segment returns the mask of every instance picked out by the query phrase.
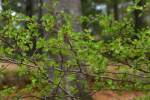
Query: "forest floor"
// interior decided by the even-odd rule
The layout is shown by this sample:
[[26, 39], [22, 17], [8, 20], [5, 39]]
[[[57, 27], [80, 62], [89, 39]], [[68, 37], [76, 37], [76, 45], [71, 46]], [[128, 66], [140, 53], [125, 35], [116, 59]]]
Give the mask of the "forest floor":
[[[102, 90], [104, 91], [100, 91], [94, 94], [92, 98], [94, 99], [92, 100], [132, 100], [136, 98], [142, 97], [144, 95], [140, 92], [136, 91], [126, 92], [128, 91], [123, 91], [120, 93], [114, 92], [116, 91], [108, 90]], [[38, 98], [31, 96], [33, 95], [32, 91], [31, 93], [27, 93], [23, 92], [21, 94], [24, 98], [21, 100], [40, 100]], [[5, 97], [0, 97], [0, 100], [15, 100], [11, 98], [15, 96], [18, 94], [13, 93], [12, 95]]]
[[93, 95], [93, 100], [132, 100], [136, 98], [138, 98], [144, 96], [142, 92], [138, 91], [133, 91], [127, 92], [129, 91], [123, 91], [119, 93], [111, 90], [102, 90], [104, 91], [100, 91], [94, 94], [96, 95]]
[[[144, 95], [142, 92], [138, 91], [126, 91], [118, 92], [110, 90], [103, 90], [98, 92], [97, 92], [93, 95], [92, 99], [93, 97], [93, 100], [132, 100], [138, 97], [140, 97]], [[34, 92], [35, 94], [36, 92], [37, 91], [26, 92], [22, 92], [22, 91], [21, 87], [17, 92], [21, 91], [21, 94], [19, 94], [24, 96], [24, 99], [21, 100], [40, 100], [37, 98], [32, 96]], [[7, 66], [7, 70], [8, 72], [12, 72], [17, 70], [17, 65], [13, 64], [4, 63], [0, 63], [0, 66]], [[11, 98], [17, 95], [17, 93], [14, 93], [9, 96], [5, 97], [1, 95], [1, 92], [0, 95], [0, 100], [14, 100]], [[3, 86], [0, 85], [0, 90]], [[109, 69], [112, 71], [114, 71], [114, 69]]]

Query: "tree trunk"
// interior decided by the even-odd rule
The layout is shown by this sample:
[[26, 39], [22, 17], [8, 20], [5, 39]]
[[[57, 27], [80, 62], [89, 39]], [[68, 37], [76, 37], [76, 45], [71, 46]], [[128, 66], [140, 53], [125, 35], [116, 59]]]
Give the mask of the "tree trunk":
[[114, 17], [115, 20], [119, 20], [119, 16], [118, 7], [118, 0], [113, 0], [113, 5]]
[[43, 4], [43, 0], [38, 0], [38, 23], [41, 24], [41, 21], [40, 21], [42, 17], [43, 13], [43, 9], [42, 8]]
[[111, 14], [111, 10], [110, 12], [111, 8], [109, 3], [107, 3], [107, 15], [110, 15]]
[[[142, 14], [141, 16], [142, 10], [135, 9], [137, 10], [134, 10], [133, 14], [134, 12], [134, 21], [135, 27], [134, 27], [136, 32], [141, 29], [142, 29], [143, 25], [144, 27], [144, 22]], [[137, 6], [143, 7], [145, 4], [145, 0], [140, 0], [137, 4]], [[134, 1], [135, 3], [135, 0]]]
[[[43, 3], [50, 4], [51, 4], [51, 7], [48, 7], [52, 9], [53, 9], [55, 14], [60, 13], [62, 11], [63, 11], [68, 14], [72, 16], [72, 23], [74, 31], [79, 32], [83, 29], [82, 28], [78, 21], [80, 16], [81, 16], [81, 1], [79, 0], [59, 0], [58, 5], [57, 4], [55, 8], [52, 7], [53, 5], [53, 0], [44, 0]], [[67, 92], [71, 94], [70, 92], [70, 88], [71, 82], [68, 80], [67, 75], [68, 77], [68, 73], [65, 73], [65, 75], [63, 79], [64, 81], [64, 83], [66, 83], [64, 87]], [[50, 77], [53, 81], [53, 78], [58, 78], [53, 75], [54, 74], [53, 71], [54, 71], [53, 67], [50, 67]], [[83, 91], [81, 84], [80, 86], [80, 82], [79, 84], [78, 82], [77, 87], [78, 88], [80, 92], [79, 94], [83, 94], [82, 90]], [[72, 98], [68, 97], [64, 100], [72, 100], [70, 99]], [[80, 78], [80, 75], [77, 75], [78, 79], [80, 80], [82, 80], [78, 78]], [[61, 69], [63, 69], [66, 67], [64, 66], [62, 67], [65, 67]], [[53, 92], [52, 90], [51, 93]], [[61, 18], [60, 19], [61, 21]], [[51, 60], [51, 57], [50, 58]], [[65, 60], [65, 57], [64, 58]]]
[[[73, 28], [75, 32], [79, 32], [83, 30], [82, 29], [80, 22], [79, 24], [79, 18], [82, 14], [81, 5], [81, 0], [60, 0], [60, 1], [57, 7], [56, 12], [64, 11], [66, 13], [72, 16], [72, 22]], [[78, 90], [79, 91], [78, 94], [79, 97], [84, 100], [84, 99], [88, 100], [88, 98], [83, 98], [87, 96], [86, 95], [84, 92], [83, 86], [80, 82], [82, 79], [83, 81], [82, 76], [83, 75], [78, 74], [76, 75], [77, 79], [78, 80], [80, 81], [76, 83], [76, 87]], [[66, 77], [67, 77], [67, 73], [65, 77], [65, 78], [64, 78], [66, 82], [66, 86], [65, 86], [67, 91], [70, 92], [70, 89], [71, 83]], [[67, 100], [70, 100], [68, 97]]]
[[[33, 5], [33, 0], [26, 0], [26, 15], [30, 17], [32, 17], [33, 13], [33, 9], [34, 3]], [[34, 33], [32, 39], [32, 44], [33, 44], [29, 51], [29, 56], [32, 56], [34, 53], [36, 49], [36, 41], [37, 43], [36, 38], [34, 35]]]
[[26, 15], [29, 15], [27, 16], [32, 17], [33, 11], [33, 4], [32, 0], [26, 0]]
[[64, 11], [66, 13], [70, 14], [72, 17], [72, 22], [74, 31], [78, 32], [82, 30], [81, 26], [78, 21], [78, 19], [81, 15], [82, 14], [81, 11], [81, 1], [79, 0], [60, 0], [59, 4], [56, 10], [57, 12]]

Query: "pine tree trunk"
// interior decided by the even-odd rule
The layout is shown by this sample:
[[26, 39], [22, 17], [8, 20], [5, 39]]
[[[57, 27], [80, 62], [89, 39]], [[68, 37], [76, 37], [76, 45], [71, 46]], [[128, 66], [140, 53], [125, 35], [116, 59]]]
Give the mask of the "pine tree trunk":
[[[57, 7], [56, 12], [64, 11], [66, 13], [72, 16], [72, 22], [73, 28], [75, 32], [79, 32], [83, 29], [82, 28], [81, 24], [79, 24], [79, 18], [82, 14], [81, 5], [81, 0], [60, 0], [60, 1]], [[76, 83], [76, 88], [77, 88], [79, 92], [78, 91], [78, 96], [84, 100], [84, 99], [88, 100], [88, 98], [84, 98], [85, 94], [84, 91], [83, 86], [80, 82], [82, 79], [83, 81], [82, 76], [81, 74], [77, 74], [76, 77], [78, 78], [76, 79], [80, 81]], [[66, 81], [66, 87], [65, 85], [66, 91], [68, 91], [70, 94], [70, 85], [71, 87], [70, 83], [71, 83], [67, 78], [66, 79], [67, 75], [66, 73], [64, 80], [65, 79], [64, 81]], [[68, 97], [67, 100], [70, 100]]]
[[[79, 32], [83, 29], [82, 28], [80, 24], [79, 23], [79, 17], [80, 17], [82, 13], [81, 12], [81, 1], [79, 0], [59, 0], [58, 5], [56, 5], [56, 7], [54, 9], [54, 14], [61, 13], [59, 12], [63, 11], [68, 14], [72, 16], [72, 23], [74, 31]], [[65, 86], [64, 87], [66, 91], [70, 94], [71, 94], [70, 92], [70, 88], [71, 84], [70, 84], [71, 82], [69, 81], [67, 77], [68, 75], [68, 73], [65, 73], [65, 76], [63, 78], [64, 83], [67, 83], [63, 85]], [[77, 88], [79, 89], [80, 93], [79, 92], [80, 96], [83, 96], [80, 94], [83, 94], [82, 90], [83, 91], [81, 84], [80, 86], [80, 83], [77, 83]], [[56, 78], [53, 74], [54, 74], [53, 71], [54, 71], [52, 67], [50, 69], [50, 77], [51, 79]], [[49, 0], [44, 0], [43, 3], [50, 4], [52, 5], [53, 1], [54, 0], [48, 1]], [[66, 97], [65, 100], [73, 100], [69, 97]], [[80, 79], [80, 75], [77, 75], [78, 79], [81, 80], [83, 79]], [[61, 69], [64, 69], [65, 67], [65, 66], [61, 66], [64, 67], [64, 68]], [[52, 90], [51, 93], [53, 92]], [[65, 60], [65, 57], [64, 58]]]
[[59, 4], [56, 10], [58, 11], [56, 12], [64, 11], [66, 13], [70, 14], [72, 17], [72, 22], [74, 30], [74, 31], [78, 32], [82, 30], [81, 26], [78, 22], [78, 18], [80, 17], [82, 13], [81, 12], [81, 1], [79, 0], [60, 0]]
[[[141, 29], [142, 29], [143, 25], [144, 27], [144, 23], [143, 16], [140, 14], [142, 14], [142, 10], [141, 10], [135, 9], [137, 10], [134, 10], [133, 14], [134, 12], [134, 21], [135, 27], [134, 27], [136, 32]], [[138, 6], [143, 7], [145, 4], [145, 0], [140, 0], [137, 5]]]
[[113, 0], [113, 5], [114, 17], [115, 20], [119, 20], [119, 16], [118, 7], [118, 0]]
[[27, 16], [32, 17], [33, 11], [33, 4], [32, 0], [26, 0], [26, 15], [29, 15]]
[[[30, 17], [32, 17], [33, 13], [33, 9], [34, 5], [33, 0], [26, 0], [26, 15]], [[34, 35], [32, 38], [32, 46], [29, 51], [29, 54], [27, 55], [32, 56], [33, 55], [36, 49], [36, 41], [37, 43], [36, 38]]]
[[41, 21], [40, 21], [43, 14], [43, 9], [42, 8], [43, 4], [43, 0], [38, 0], [38, 23], [41, 24]]

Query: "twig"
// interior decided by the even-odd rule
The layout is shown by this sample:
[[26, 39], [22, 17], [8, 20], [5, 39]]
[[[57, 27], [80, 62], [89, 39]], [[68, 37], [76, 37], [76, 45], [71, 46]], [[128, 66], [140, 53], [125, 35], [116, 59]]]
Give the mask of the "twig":
[[20, 64], [32, 67], [39, 67], [37, 65], [33, 65], [21, 62], [19, 62], [13, 59], [4, 57], [0, 57], [0, 60], [3, 61], [4, 61], [15, 64]]

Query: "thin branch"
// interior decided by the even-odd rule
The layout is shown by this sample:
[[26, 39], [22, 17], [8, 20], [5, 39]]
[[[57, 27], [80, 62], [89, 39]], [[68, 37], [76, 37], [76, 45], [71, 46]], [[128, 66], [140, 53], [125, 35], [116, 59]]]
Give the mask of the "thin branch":
[[[66, 37], [68, 41], [66, 42], [69, 44], [71, 51], [75, 54], [73, 55], [77, 56], [77, 54], [75, 50], [74, 50], [70, 40], [69, 37], [66, 36]], [[76, 57], [75, 59], [77, 64], [82, 74], [82, 71], [83, 73], [80, 62]]]
[[138, 77], [145, 78], [150, 78], [150, 76], [145, 76], [134, 74], [123, 72], [114, 72], [104, 71], [106, 72], [101, 72], [99, 73], [104, 73], [117, 74], [124, 74], [125, 75]]
[[[126, 65], [130, 67], [130, 68], [134, 68], [134, 66], [130, 64], [129, 63], [126, 59], [126, 62], [121, 62], [121, 63]], [[135, 69], [141, 72], [148, 73], [150, 73], [150, 72], [142, 69], [136, 68]]]
[[20, 65], [20, 64], [25, 65], [31, 67], [39, 67], [37, 65], [29, 64], [21, 62], [19, 62], [13, 59], [5, 57], [0, 57], [0, 60], [3, 61], [4, 61], [15, 64]]

